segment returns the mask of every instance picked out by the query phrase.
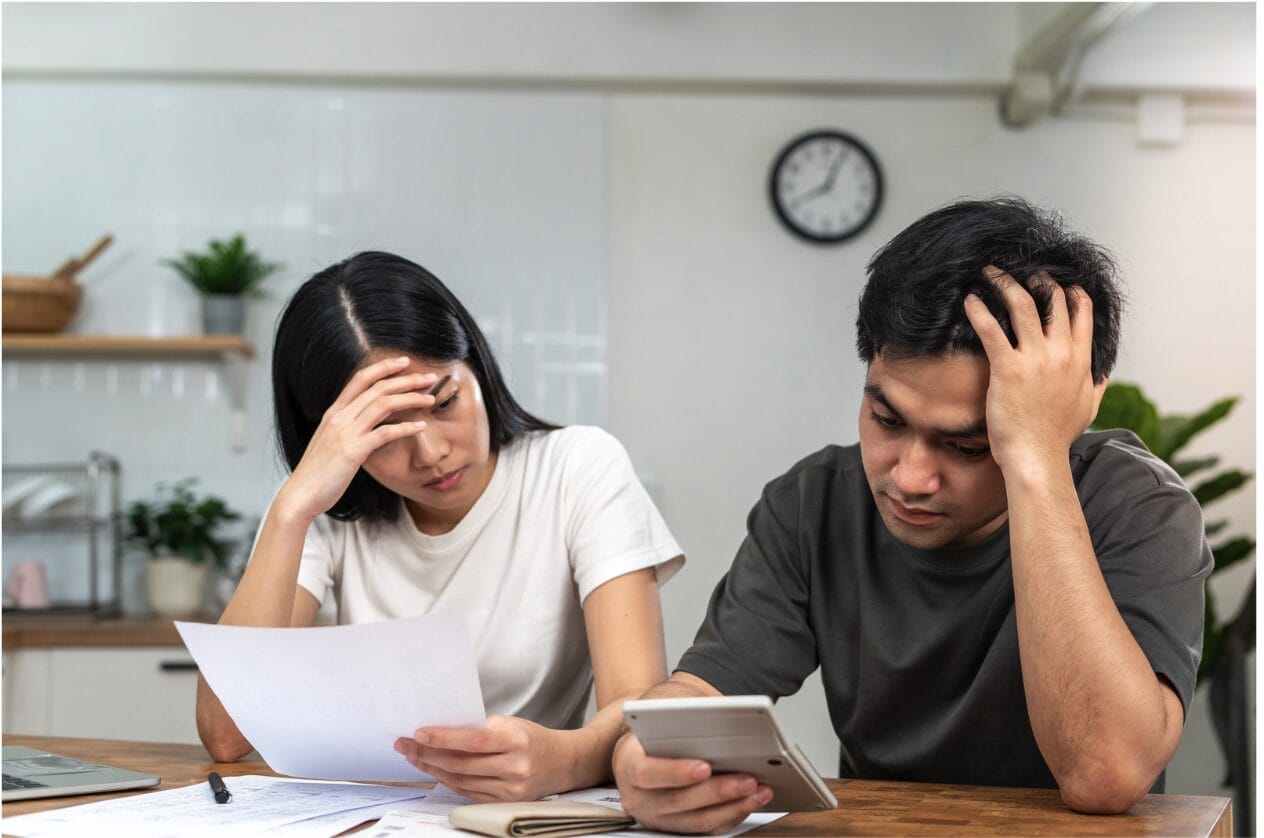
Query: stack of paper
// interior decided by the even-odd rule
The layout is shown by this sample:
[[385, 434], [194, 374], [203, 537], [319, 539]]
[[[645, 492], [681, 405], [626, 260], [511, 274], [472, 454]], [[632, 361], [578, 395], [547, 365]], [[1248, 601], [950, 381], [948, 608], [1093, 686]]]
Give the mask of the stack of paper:
[[21, 838], [79, 838], [90, 835], [96, 838], [184, 838], [191, 836], [235, 836], [278, 835], [298, 838], [331, 836], [366, 821], [374, 820], [402, 803], [424, 798], [431, 790], [336, 782], [305, 781], [251, 775], [224, 778], [233, 797], [229, 803], [217, 804], [206, 782], [179, 789], [143, 794], [3, 819], [3, 832]]

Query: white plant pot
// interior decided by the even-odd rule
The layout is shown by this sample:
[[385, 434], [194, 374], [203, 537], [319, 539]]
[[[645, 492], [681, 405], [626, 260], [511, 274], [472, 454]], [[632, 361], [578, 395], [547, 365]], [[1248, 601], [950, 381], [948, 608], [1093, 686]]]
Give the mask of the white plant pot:
[[207, 576], [207, 566], [194, 564], [186, 559], [171, 557], [150, 559], [147, 566], [146, 584], [150, 608], [157, 616], [174, 619], [194, 617], [201, 611]]

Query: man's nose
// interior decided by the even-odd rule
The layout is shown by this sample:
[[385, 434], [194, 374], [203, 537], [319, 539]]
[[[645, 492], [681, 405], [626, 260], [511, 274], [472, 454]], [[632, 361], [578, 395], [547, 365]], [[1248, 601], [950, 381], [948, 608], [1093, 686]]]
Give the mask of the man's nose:
[[939, 489], [940, 481], [935, 453], [931, 448], [920, 441], [913, 441], [903, 447], [898, 460], [891, 473], [892, 478], [899, 491], [907, 497], [933, 494]]

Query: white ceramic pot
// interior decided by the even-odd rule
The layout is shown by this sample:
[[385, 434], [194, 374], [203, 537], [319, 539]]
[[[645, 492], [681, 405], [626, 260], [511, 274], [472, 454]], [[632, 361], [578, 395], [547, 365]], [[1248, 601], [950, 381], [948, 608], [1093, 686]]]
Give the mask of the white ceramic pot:
[[166, 618], [177, 619], [194, 617], [201, 611], [207, 576], [207, 564], [194, 564], [186, 559], [173, 557], [149, 559], [147, 566], [146, 584], [150, 608], [156, 615]]

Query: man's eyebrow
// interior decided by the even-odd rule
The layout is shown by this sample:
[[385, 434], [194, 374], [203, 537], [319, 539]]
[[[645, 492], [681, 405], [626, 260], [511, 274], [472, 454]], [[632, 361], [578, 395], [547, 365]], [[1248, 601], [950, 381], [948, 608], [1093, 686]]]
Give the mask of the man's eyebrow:
[[[938, 428], [932, 429], [937, 436], [952, 438], [969, 438], [987, 435], [986, 419], [984, 418], [964, 426], [955, 428]], [[899, 419], [907, 423], [906, 419], [902, 414], [889, 400], [878, 385], [867, 383], [864, 387], [864, 393], [884, 406]]]
[[429, 395], [437, 396], [444, 386], [449, 382], [452, 377], [451, 375], [446, 375], [429, 391]]
[[879, 386], [871, 383], [866, 383], [864, 387], [864, 393], [871, 398], [880, 403], [893, 413], [898, 418], [902, 419], [900, 412], [887, 398]]
[[983, 436], [987, 436], [987, 427], [985, 418], [959, 428], [944, 428], [936, 429], [936, 433], [941, 437], [964, 438]]

